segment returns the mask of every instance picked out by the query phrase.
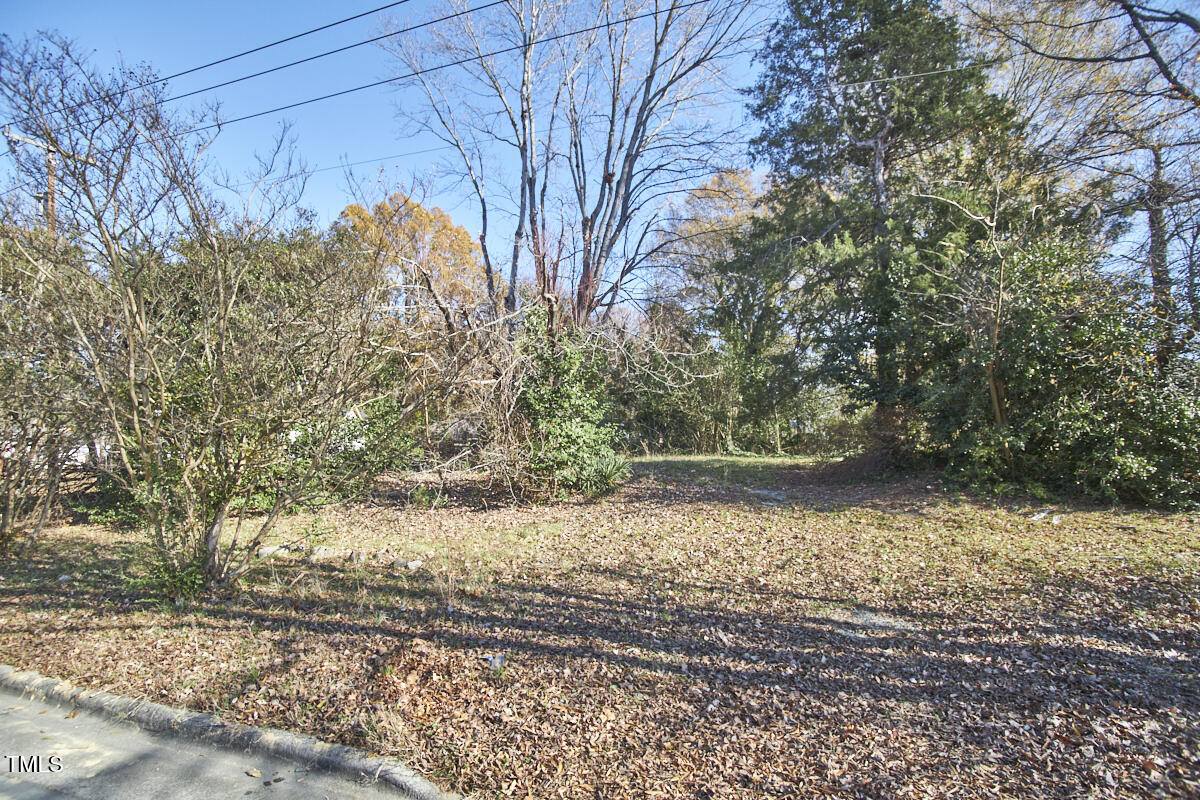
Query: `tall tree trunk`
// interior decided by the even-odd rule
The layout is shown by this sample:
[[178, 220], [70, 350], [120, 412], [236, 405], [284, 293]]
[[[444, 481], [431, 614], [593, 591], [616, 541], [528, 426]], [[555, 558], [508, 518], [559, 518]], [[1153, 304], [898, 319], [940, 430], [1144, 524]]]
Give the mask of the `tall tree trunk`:
[[888, 224], [890, 217], [890, 203], [887, 184], [887, 152], [894, 123], [888, 118], [874, 138], [862, 144], [870, 147], [872, 159], [873, 202], [875, 214], [873, 231], [875, 242], [875, 289], [879, 295], [876, 314], [874, 344], [876, 363], [877, 398], [874, 416], [876, 438], [889, 459], [899, 458], [901, 443], [901, 416], [897, 391], [899, 387], [899, 370], [896, 362], [894, 335], [892, 329], [895, 314], [891, 273], [891, 257]]
[[1148, 265], [1151, 279], [1157, 340], [1155, 356], [1157, 369], [1160, 377], [1166, 373], [1176, 349], [1173, 330], [1175, 315], [1172, 283], [1167, 260], [1167, 227], [1165, 211], [1170, 195], [1170, 186], [1165, 179], [1161, 151], [1157, 147], [1152, 150], [1154, 161], [1154, 171], [1146, 193], [1146, 206], [1149, 234]]

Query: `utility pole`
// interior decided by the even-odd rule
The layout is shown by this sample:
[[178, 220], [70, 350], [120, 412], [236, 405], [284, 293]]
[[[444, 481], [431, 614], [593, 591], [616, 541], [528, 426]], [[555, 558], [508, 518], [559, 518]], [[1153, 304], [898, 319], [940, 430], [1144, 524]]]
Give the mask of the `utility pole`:
[[65, 157], [95, 166], [96, 162], [89, 158], [60, 150], [52, 144], [19, 134], [11, 131], [7, 124], [3, 129], [4, 136], [11, 142], [19, 142], [39, 148], [45, 152], [46, 186], [46, 193], [42, 196], [43, 204], [43, 213], [47, 228], [51, 235], [57, 237], [56, 193], [57, 175], [57, 156], [61, 154]]

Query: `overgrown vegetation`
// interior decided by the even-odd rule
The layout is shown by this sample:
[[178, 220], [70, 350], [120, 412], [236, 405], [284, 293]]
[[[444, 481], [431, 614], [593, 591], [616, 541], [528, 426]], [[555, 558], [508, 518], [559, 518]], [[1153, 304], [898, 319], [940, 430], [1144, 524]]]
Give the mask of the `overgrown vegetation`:
[[[463, 8], [379, 41], [403, 65], [401, 117], [442, 144], [444, 183], [376, 186], [324, 224], [300, 203], [304, 174], [282, 132], [241, 187], [208, 154], [225, 123], [217, 111], [185, 111], [150, 68], [99, 69], [58, 34], [0, 42], [0, 105], [15, 172], [0, 201], [0, 660], [77, 682], [293, 729], [396, 756], [471, 797], [911, 797], [1200, 797], [1200, 539], [1200, 60], [1200, 25], [1191, 13], [1120, 0], [792, 0], [771, 9], [741, 0], [528, 0]], [[427, 200], [447, 190], [472, 206], [470, 231]], [[750, 132], [717, 109], [750, 101]]]
[[[417, 121], [454, 142], [481, 210], [498, 202], [480, 175], [479, 130], [497, 143], [496, 177], [518, 200], [504, 257], [484, 228], [477, 237], [404, 190], [350, 206], [327, 228], [298, 206], [285, 146], [265, 157], [253, 207], [220, 190], [205, 154], [216, 126], [209, 116], [170, 112], [150, 71], [99, 72], [56, 35], [20, 43], [4, 38], [0, 89], [7, 113], [42, 151], [13, 151], [21, 173], [40, 180], [44, 152], [57, 153], [56, 204], [38, 211], [13, 192], [6, 205], [0, 243], [3, 404], [0, 547], [35, 540], [57, 506], [65, 473], [85, 476], [109, 496], [91, 503], [97, 513], [141, 527], [169, 583], [204, 565], [206, 587], [236, 583], [283, 514], [368, 493], [381, 475], [418, 467], [470, 466], [492, 473], [516, 498], [605, 494], [628, 476], [627, 454], [669, 452], [871, 457], [900, 470], [933, 463], [970, 487], [1186, 509], [1200, 503], [1200, 280], [1195, 163], [1195, 20], [1131, 4], [906, 0], [791, 0], [769, 27], [748, 94], [757, 131], [749, 153], [769, 174], [723, 168], [720, 141], [679, 111], [714, 88], [750, 37], [742, 3], [656, 8], [660, 46], [649, 47], [631, 18], [577, 49], [551, 50], [518, 19], [494, 17], [528, 59], [494, 64], [499, 81], [465, 70], [414, 82], [434, 107], [457, 79], [483, 93], [479, 102]], [[459, 25], [436, 44], [392, 50], [413, 67], [435, 52], [479, 49], [491, 34]], [[525, 97], [511, 137], [494, 135], [488, 103], [506, 104], [510, 84]], [[634, 53], [635, 81], [605, 81], [604, 49]], [[557, 241], [546, 224], [555, 204], [562, 216]], [[1092, 43], [1061, 35], [1092, 25]]]
[[[66, 42], [53, 37], [19, 46], [4, 39], [0, 94], [28, 129], [65, 155], [55, 211], [39, 226], [20, 205], [10, 207], [2, 249], [5, 323], [13, 335], [5, 344], [7, 442], [21, 449], [2, 458], [6, 491], [0, 542], [21, 524], [31, 528], [28, 541], [42, 528], [67, 456], [80, 454], [109, 513], [144, 530], [149, 580], [175, 595], [234, 583], [249, 569], [256, 550], [290, 508], [361, 494], [381, 472], [406, 467], [416, 456], [411, 426], [418, 411], [447, 391], [470, 358], [461, 341], [447, 341], [429, 322], [430, 297], [440, 297], [422, 267], [398, 269], [394, 247], [380, 246], [349, 225], [320, 230], [283, 189], [238, 212], [220, 199], [204, 158], [203, 124], [164, 112], [153, 82], [136, 73], [93, 71]], [[146, 147], [143, 130], [155, 130], [170, 146]]]

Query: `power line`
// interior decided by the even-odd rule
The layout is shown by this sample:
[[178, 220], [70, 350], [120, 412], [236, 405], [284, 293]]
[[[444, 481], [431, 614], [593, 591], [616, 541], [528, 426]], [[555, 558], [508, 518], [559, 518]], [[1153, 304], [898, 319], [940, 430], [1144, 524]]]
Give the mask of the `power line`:
[[[404, 80], [441, 70], [515, 51], [528, 46], [554, 41], [619, 25], [658, 15], [661, 10], [653, 10], [607, 22], [554, 35], [543, 37], [485, 53], [469, 56], [450, 62], [445, 63], [323, 95], [195, 128], [183, 133], [200, 132], [260, 117], [343, 96], [397, 81]], [[674, 9], [680, 11], [711, 1], [709, 0], [692, 0], [692, 2], [677, 6]]]
[[[603, 23], [536, 39], [527, 42], [464, 58], [362, 85], [235, 118], [190, 129], [168, 137], [174, 139], [188, 134], [201, 132], [291, 109], [369, 89], [399, 80], [403, 80], [475, 61], [479, 61], [536, 44], [545, 43], [604, 29], [654, 16], [662, 12], [654, 10], [609, 21]], [[416, 155], [446, 148], [439, 147], [410, 153], [365, 160], [354, 164], [323, 168], [300, 174], [295, 177], [334, 169], [409, 155]], [[693, 0], [674, 9], [680, 11], [703, 4], [711, 0]], [[29, 184], [21, 184], [20, 189]]]
[[[171, 138], [221, 127], [362, 91], [371, 88], [515, 51], [528, 46], [562, 39], [612, 27], [657, 15], [661, 11], [649, 11], [587, 27], [552, 35], [403, 74], [296, 102], [191, 129], [175, 135]], [[488, 3], [335, 49], [168, 99], [162, 102], [169, 102], [284, 69], [458, 17], [484, 10], [507, 1], [494, 0]], [[402, 4], [411, 0], [400, 0], [373, 10], [231, 56], [142, 85], [164, 81], [255, 52], [382, 10]], [[922, 77], [1006, 62], [1002, 59], [981, 64], [966, 65], [919, 73], [915, 73], [844, 84], [851, 87]], [[448, 146], [437, 147], [363, 160], [351, 163], [301, 172], [289, 177], [301, 177], [327, 171], [397, 158], [409, 157], [452, 148]], [[710, 0], [694, 0], [676, 8], [682, 11]], [[713, 105], [726, 105], [733, 101], [720, 101]]]
[[[649, 11], [594, 25], [544, 37], [515, 45], [441, 64], [301, 101], [190, 129], [167, 137], [174, 139], [188, 134], [201, 132], [291, 109], [365, 90], [396, 81], [410, 78], [515, 51], [527, 46], [554, 41], [612, 27], [658, 15], [659, 11]], [[300, 177], [326, 171], [396, 158], [418, 155], [451, 148], [447, 145], [423, 150], [374, 158], [348, 164], [302, 172], [290, 177]], [[497, 5], [506, 0], [496, 0], [487, 4], [412, 27], [414, 29]], [[709, 0], [694, 0], [675, 8], [680, 11], [709, 2]], [[405, 31], [398, 31], [387, 35], [395, 35]], [[249, 184], [240, 184], [237, 189]], [[289, 65], [276, 68], [281, 69]]]
[[[279, 180], [288, 180], [336, 170], [396, 159], [405, 158], [454, 149], [453, 145], [441, 145], [435, 147], [403, 152], [326, 167], [309, 170], [305, 170], [285, 176]], [[8, 195], [29, 188], [36, 188], [37, 179], [24, 182], [0, 191], [0, 195]], [[241, 189], [252, 185], [257, 182], [247, 182], [228, 187], [232, 189]]]
[[[514, 51], [526, 46], [553, 41], [618, 25], [657, 15], [662, 11], [655, 10], [629, 16], [588, 27], [536, 39], [490, 52], [467, 57], [456, 61], [427, 68], [274, 108], [191, 129], [171, 138], [190, 133], [200, 132], [338, 97], [401, 80]], [[494, 0], [488, 3], [411, 26], [407, 28], [266, 70], [169, 98], [163, 102], [174, 101], [313, 60], [392, 36], [430, 26], [444, 21], [480, 11], [500, 4], [508, 0]], [[121, 94], [209, 66], [203, 66], [124, 90]], [[674, 9], [680, 11], [705, 3], [710, 0], [693, 0]], [[137, 107], [133, 111], [154, 107], [154, 103]], [[68, 111], [86, 104], [82, 103], [63, 110]], [[401, 0], [382, 9], [411, 0]], [[263, 49], [272, 45], [265, 45], [256, 49]], [[237, 57], [229, 56], [225, 61]]]
[[[159, 84], [228, 62], [347, 23], [377, 13], [411, 2], [411, 0], [396, 0], [390, 3], [295, 34], [218, 59], [168, 75], [138, 84], [122, 91], [122, 95], [126, 93]], [[71, 111], [90, 103], [82, 102], [63, 110]], [[9, 124], [16, 124], [29, 118], [22, 118], [15, 120], [11, 120]]]
[[[404, 80], [433, 72], [515, 51], [525, 47], [580, 35], [655, 16], [662, 11], [649, 11], [537, 39], [426, 68], [273, 108], [193, 128], [167, 137], [173, 139], [192, 133], [221, 128], [228, 125], [335, 98], [400, 80]], [[295, 177], [395, 158], [417, 155], [450, 148], [444, 146], [424, 150], [397, 154], [299, 173]], [[451, 17], [482, 10], [505, 0], [498, 0], [488, 4], [413, 27], [423, 27]], [[674, 8], [679, 12], [705, 3], [711, 0], [694, 0]]]
[[277, 66], [167, 98], [161, 103], [168, 103], [238, 83], [340, 53], [389, 38], [420, 29], [506, 3], [510, 0], [493, 0], [491, 2], [460, 11], [420, 23], [395, 31], [370, 38]]
[[7, 195], [15, 193], [24, 189], [36, 187], [36, 180], [29, 180], [22, 183], [0, 191], [0, 194]]
[[991, 61], [946, 68], [937, 70], [867, 80], [849, 83], [837, 84], [844, 88], [872, 85], [878, 83], [882, 83], [941, 74], [958, 71], [993, 66], [1001, 63], [1005, 63], [1012, 59], [1001, 59]]
[[224, 63], [258, 52], [340, 25], [411, 2], [411, 0], [396, 0], [396, 1], [327, 24], [262, 45], [164, 77], [135, 88], [134, 89], [167, 81]]
[[[553, 41], [623, 24], [656, 15], [659, 11], [650, 11], [542, 38], [481, 54], [434, 66], [318, 97], [191, 129], [169, 137], [174, 138], [231, 124], [371, 88], [395, 81], [409, 78], [514, 51], [526, 46]], [[453, 148], [450, 144], [436, 147], [362, 160], [347, 164], [304, 171], [288, 177], [300, 177], [336, 169], [341, 169], [390, 159], [414, 156]], [[449, 16], [455, 16], [481, 10], [507, 0], [496, 0], [491, 3]], [[676, 8], [682, 10], [709, 2], [709, 0], [694, 0]], [[413, 27], [422, 27], [451, 17], [445, 17]], [[238, 188], [249, 184], [239, 184]]]
[[403, 158], [454, 149], [453, 145], [441, 145], [435, 147], [395, 154], [352, 162], [329, 167], [320, 168], [299, 173], [298, 176], [305, 176], [337, 169], [341, 169], [394, 159]]
[[[615, 20], [550, 36], [441, 64], [354, 87], [196, 128], [187, 132], [199, 132], [339, 97], [401, 80], [405, 80], [441, 70], [515, 51], [524, 47], [579, 35], [654, 16], [661, 12], [656, 10], [628, 16]], [[919, 73], [915, 73], [844, 84], [846, 88], [923, 77], [1004, 63], [1007, 58], [980, 64], [972, 64]], [[506, 0], [497, 0], [490, 3], [406, 29], [415, 29], [496, 5]], [[677, 7], [681, 11], [702, 4], [710, 0], [695, 0]], [[373, 41], [407, 31], [398, 31], [369, 41]], [[318, 55], [295, 63], [300, 63], [322, 56]], [[282, 69], [291, 65], [284, 65], [274, 69]]]

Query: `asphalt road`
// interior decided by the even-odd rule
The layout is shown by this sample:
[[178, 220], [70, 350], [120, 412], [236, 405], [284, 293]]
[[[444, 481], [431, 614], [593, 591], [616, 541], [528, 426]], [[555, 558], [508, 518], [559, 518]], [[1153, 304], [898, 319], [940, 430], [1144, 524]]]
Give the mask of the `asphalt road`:
[[276, 800], [395, 799], [401, 795], [388, 786], [358, 783], [328, 772], [310, 771], [293, 761], [208, 746], [197, 742], [147, 732], [136, 726], [117, 722], [77, 710], [33, 700], [0, 690], [0, 798], [15, 800], [160, 800], [222, 800], [226, 798], [272, 798]]

